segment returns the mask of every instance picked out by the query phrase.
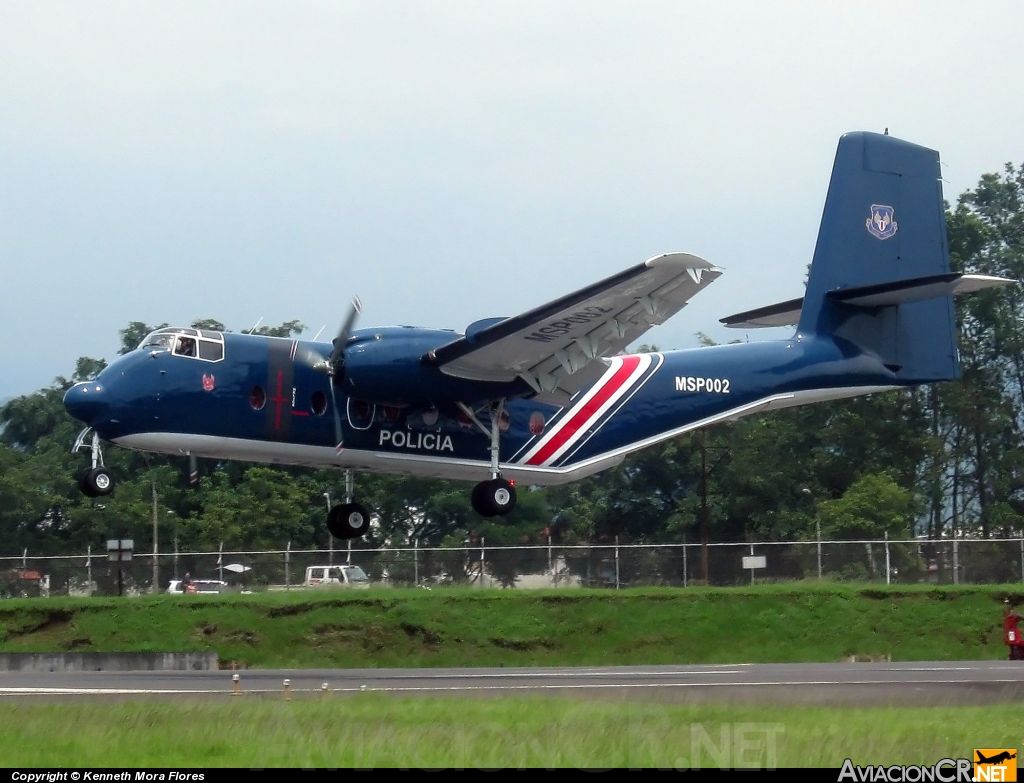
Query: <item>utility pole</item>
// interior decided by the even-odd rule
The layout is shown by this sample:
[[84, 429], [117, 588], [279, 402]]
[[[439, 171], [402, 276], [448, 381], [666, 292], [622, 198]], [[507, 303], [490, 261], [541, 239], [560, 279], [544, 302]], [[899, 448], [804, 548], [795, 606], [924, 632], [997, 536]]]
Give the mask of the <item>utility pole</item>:
[[707, 497], [706, 442], [705, 429], [700, 429], [701, 459], [701, 557], [702, 579], [705, 586], [709, 584], [708, 550], [708, 520]]
[[153, 546], [152, 573], [152, 587], [151, 591], [154, 595], [159, 592], [158, 540], [158, 500], [155, 479], [155, 475], [151, 470], [152, 504]]

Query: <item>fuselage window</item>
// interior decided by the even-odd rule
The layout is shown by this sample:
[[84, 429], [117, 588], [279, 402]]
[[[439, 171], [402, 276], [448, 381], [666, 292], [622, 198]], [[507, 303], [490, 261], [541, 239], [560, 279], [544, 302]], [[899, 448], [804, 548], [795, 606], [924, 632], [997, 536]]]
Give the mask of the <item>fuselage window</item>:
[[327, 396], [321, 391], [317, 391], [313, 393], [311, 400], [311, 407], [315, 415], [320, 416], [325, 415], [327, 408]]
[[199, 345], [199, 358], [209, 361], [220, 361], [223, 357], [223, 344], [207, 340], [200, 340]]
[[263, 388], [259, 386], [254, 386], [251, 391], [249, 399], [251, 407], [255, 410], [260, 410], [264, 407], [266, 400], [266, 394]]

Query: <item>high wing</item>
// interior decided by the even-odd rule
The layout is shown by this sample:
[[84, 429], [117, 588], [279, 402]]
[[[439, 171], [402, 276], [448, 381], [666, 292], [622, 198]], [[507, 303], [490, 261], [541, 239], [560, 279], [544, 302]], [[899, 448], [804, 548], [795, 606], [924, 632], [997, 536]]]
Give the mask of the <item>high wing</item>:
[[507, 382], [520, 378], [536, 391], [537, 399], [563, 406], [578, 391], [606, 370], [600, 359], [617, 354], [653, 326], [662, 323], [681, 309], [689, 299], [720, 276], [723, 270], [698, 257], [684, 252], [661, 255], [604, 280], [515, 317], [478, 321], [467, 328], [465, 336], [426, 354], [422, 359], [446, 374], [473, 380]]

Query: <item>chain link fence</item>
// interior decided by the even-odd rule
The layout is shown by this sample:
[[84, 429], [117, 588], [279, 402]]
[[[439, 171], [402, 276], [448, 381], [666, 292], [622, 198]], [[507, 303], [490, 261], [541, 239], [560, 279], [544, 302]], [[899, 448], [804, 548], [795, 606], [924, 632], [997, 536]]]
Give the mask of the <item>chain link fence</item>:
[[824, 541], [689, 544], [609, 544], [494, 547], [478, 545], [444, 548], [366, 548], [359, 541], [335, 550], [220, 551], [159, 554], [155, 559], [153, 553], [133, 552], [130, 559], [113, 560], [105, 550], [62, 556], [33, 556], [27, 551], [20, 557], [0, 557], [0, 598], [57, 595], [136, 595], [153, 592], [154, 580], [160, 593], [187, 573], [195, 580], [216, 580], [226, 583], [221, 592], [255, 592], [304, 588], [307, 568], [329, 565], [359, 566], [373, 585], [390, 586], [568, 589], [582, 587], [621, 589], [646, 586], [731, 586], [821, 579], [836, 582], [898, 584], [988, 584], [1024, 582], [1024, 539]]

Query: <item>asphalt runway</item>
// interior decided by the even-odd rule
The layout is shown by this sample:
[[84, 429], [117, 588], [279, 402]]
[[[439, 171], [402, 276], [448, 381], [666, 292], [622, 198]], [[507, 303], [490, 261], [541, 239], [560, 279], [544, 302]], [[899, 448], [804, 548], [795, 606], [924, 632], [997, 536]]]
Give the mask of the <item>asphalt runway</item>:
[[370, 691], [402, 696], [479, 697], [539, 695], [606, 700], [621, 699], [672, 702], [701, 701], [824, 704], [987, 704], [1024, 699], [1024, 662], [984, 661], [980, 662], [931, 662], [798, 664], [765, 664], [556, 668], [258, 670], [197, 672], [90, 672], [0, 673], [0, 699], [63, 701], [75, 699], [132, 700], [151, 698], [230, 698], [234, 688], [232, 674], [238, 674], [240, 694], [251, 698], [284, 699], [284, 681], [288, 679], [292, 699], [306, 699]]

